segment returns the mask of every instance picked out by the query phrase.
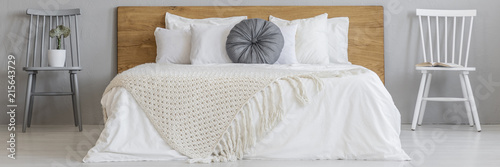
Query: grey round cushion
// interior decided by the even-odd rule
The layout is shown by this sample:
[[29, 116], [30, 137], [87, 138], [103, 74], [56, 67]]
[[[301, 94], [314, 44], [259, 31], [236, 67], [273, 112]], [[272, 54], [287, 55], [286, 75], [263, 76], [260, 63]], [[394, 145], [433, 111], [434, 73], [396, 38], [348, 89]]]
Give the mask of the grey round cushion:
[[234, 26], [227, 37], [226, 50], [229, 57], [234, 63], [263, 63], [272, 64], [277, 61], [284, 45], [284, 39], [278, 26], [271, 22], [261, 19], [256, 18], [254, 19], [247, 19], [242, 21]]

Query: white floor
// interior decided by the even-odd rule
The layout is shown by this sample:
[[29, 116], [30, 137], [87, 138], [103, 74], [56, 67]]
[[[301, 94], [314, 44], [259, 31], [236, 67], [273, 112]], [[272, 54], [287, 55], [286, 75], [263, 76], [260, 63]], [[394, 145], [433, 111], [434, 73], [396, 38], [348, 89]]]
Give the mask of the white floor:
[[[21, 127], [17, 127], [16, 140], [16, 160], [7, 158], [8, 151], [3, 148], [3, 154], [0, 158], [0, 166], [32, 167], [39, 166], [51, 166], [55, 167], [74, 166], [82, 167], [113, 166], [154, 166], [221, 167], [251, 166], [266, 167], [299, 167], [344, 166], [348, 167], [355, 166], [385, 167], [436, 166], [500, 166], [500, 125], [484, 125], [482, 132], [478, 133], [473, 128], [466, 125], [426, 125], [417, 128], [417, 131], [410, 131], [410, 125], [403, 125], [401, 137], [403, 149], [412, 157], [413, 161], [364, 161], [342, 160], [314, 161], [241, 161], [229, 163], [205, 164], [188, 164], [184, 162], [143, 162], [101, 163], [85, 164], [80, 161], [95, 142], [103, 126], [85, 125], [83, 132], [78, 132], [77, 128], [69, 126], [48, 126], [34, 125], [25, 133], [20, 133]], [[0, 138], [5, 141], [9, 139], [6, 125], [0, 127]], [[7, 148], [7, 143], [2, 145]]]

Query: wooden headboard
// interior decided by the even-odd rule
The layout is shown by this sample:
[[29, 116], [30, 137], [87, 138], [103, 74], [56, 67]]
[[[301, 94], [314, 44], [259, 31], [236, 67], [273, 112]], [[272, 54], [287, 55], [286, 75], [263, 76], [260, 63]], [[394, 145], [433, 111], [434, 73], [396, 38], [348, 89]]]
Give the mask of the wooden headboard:
[[349, 33], [349, 43], [348, 52], [349, 60], [354, 64], [361, 65], [370, 69], [378, 74], [383, 82], [384, 80], [384, 19], [382, 6], [189, 6], [177, 7], [173, 6], [165, 7], [158, 6], [150, 7], [145, 7], [130, 6], [126, 7], [118, 7], [117, 46], [117, 67], [118, 73], [138, 65], [151, 62], [155, 62], [156, 52], [156, 44], [154, 34], [155, 27], [165, 27], [165, 13], [167, 12], [189, 18], [227, 17], [234, 16], [247, 16], [250, 18], [259, 18], [267, 20], [270, 15], [289, 20], [312, 17], [324, 13], [328, 13], [328, 17], [349, 17], [350, 22]]

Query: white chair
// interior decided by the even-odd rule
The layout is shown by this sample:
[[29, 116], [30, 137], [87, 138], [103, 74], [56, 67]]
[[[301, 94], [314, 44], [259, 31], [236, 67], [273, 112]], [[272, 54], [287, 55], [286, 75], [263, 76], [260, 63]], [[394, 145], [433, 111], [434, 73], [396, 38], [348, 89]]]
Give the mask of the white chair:
[[[415, 69], [421, 71], [422, 75], [411, 128], [412, 130], [416, 129], [417, 121], [420, 126], [424, 115], [427, 101], [439, 101], [443, 102], [460, 101], [464, 102], [470, 126], [476, 125], [477, 131], [480, 132], [481, 128], [473, 93], [468, 75], [470, 71], [475, 71], [475, 67], [468, 67], [469, 53], [474, 17], [477, 13], [476, 10], [439, 10], [417, 9], [415, 14], [419, 17], [420, 34], [422, 45], [424, 62], [429, 62], [429, 64], [444, 63], [453, 67], [425, 67], [417, 66]], [[429, 89], [431, 82], [433, 71], [452, 71], [459, 72], [460, 82], [463, 94], [463, 97], [458, 98], [450, 97], [428, 97]]]
[[[26, 132], [26, 127], [30, 127], [33, 110], [34, 96], [71, 96], [72, 98], [74, 119], [75, 126], [79, 126], [79, 131], [82, 131], [82, 123], [80, 109], [78, 83], [77, 76], [77, 72], [82, 70], [80, 63], [79, 39], [78, 26], [78, 19], [80, 14], [80, 9], [69, 9], [53, 11], [49, 10], [27, 9], [26, 13], [30, 16], [26, 57], [26, 66], [22, 69], [28, 73], [28, 78], [26, 94], [26, 100], [23, 127], [22, 132]], [[69, 72], [71, 92], [35, 92], [37, 74], [40, 72], [53, 72], [55, 71], [65, 71]], [[66, 50], [66, 58], [62, 67], [50, 67], [48, 61], [48, 50], [53, 49], [58, 45], [54, 39], [49, 37], [49, 31], [59, 25], [63, 25], [67, 27], [71, 30], [70, 34], [67, 38], [63, 38], [60, 44], [61, 48]]]

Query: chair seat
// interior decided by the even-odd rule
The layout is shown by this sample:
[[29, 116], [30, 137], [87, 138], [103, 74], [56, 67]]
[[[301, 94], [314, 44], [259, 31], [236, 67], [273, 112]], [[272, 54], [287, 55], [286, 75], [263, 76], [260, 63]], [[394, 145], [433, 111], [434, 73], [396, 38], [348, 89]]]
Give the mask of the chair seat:
[[416, 67], [416, 70], [427, 70], [432, 71], [430, 70], [439, 71], [474, 71], [477, 69], [474, 67]]
[[82, 68], [80, 67], [23, 67], [23, 70], [26, 71], [81, 71]]

